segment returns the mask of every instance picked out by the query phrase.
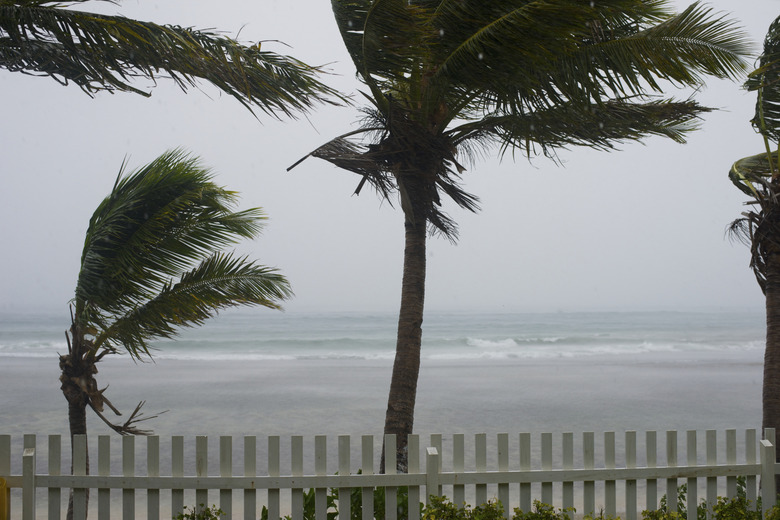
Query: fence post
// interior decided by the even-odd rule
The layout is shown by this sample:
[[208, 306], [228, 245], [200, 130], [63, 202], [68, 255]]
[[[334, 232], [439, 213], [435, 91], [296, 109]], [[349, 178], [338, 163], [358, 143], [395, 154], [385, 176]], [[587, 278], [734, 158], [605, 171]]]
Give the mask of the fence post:
[[762, 515], [766, 515], [767, 512], [773, 508], [776, 502], [775, 489], [775, 476], [774, 472], [776, 447], [767, 439], [761, 441], [760, 453], [761, 467], [762, 506]]
[[435, 447], [427, 447], [426, 469], [427, 473], [426, 484], [426, 504], [430, 505], [430, 497], [433, 495], [439, 496], [439, 453]]
[[34, 448], [25, 448], [23, 452], [23, 489], [22, 514], [23, 520], [32, 520], [36, 518], [36, 507], [35, 500], [36, 492], [35, 485], [36, 452]]

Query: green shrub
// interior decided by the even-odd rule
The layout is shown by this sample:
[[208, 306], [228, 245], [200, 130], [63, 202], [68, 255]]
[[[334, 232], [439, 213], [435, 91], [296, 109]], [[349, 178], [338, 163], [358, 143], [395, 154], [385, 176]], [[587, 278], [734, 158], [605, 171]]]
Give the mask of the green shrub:
[[210, 507], [206, 507], [205, 504], [200, 504], [199, 508], [194, 507], [188, 510], [186, 506], [183, 513], [180, 513], [173, 519], [178, 520], [221, 520], [226, 517], [226, 513], [214, 505]]

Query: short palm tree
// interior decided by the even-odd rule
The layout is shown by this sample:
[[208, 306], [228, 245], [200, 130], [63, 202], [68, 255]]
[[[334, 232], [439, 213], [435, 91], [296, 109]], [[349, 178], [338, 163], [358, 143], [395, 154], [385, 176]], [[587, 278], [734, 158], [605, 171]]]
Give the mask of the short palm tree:
[[368, 100], [360, 129], [335, 138], [310, 154], [359, 175], [358, 192], [368, 183], [389, 201], [397, 198], [404, 215], [405, 249], [397, 345], [384, 431], [398, 436], [398, 469], [405, 470], [407, 435], [412, 432], [420, 356], [424, 304], [427, 234], [433, 231], [455, 241], [458, 227], [441, 209], [442, 199], [448, 196], [461, 208], [476, 212], [479, 199], [461, 188], [459, 181], [468, 160], [490, 149], [554, 157], [557, 149], [578, 145], [607, 150], [619, 143], [657, 134], [682, 142], [699, 114], [708, 110], [691, 99], [680, 101], [655, 97], [665, 84], [700, 86], [704, 76], [732, 77], [743, 71], [748, 50], [745, 36], [729, 21], [696, 4], [675, 15], [665, 0], [495, 0], [331, 0], [335, 18]]
[[761, 153], [741, 159], [733, 164], [729, 172], [730, 180], [751, 199], [746, 203], [749, 207], [742, 217], [731, 224], [732, 233], [751, 247], [751, 267], [765, 296], [767, 330], [763, 382], [763, 428], [774, 428], [780, 431], [780, 17], [771, 24], [766, 37], [758, 68], [749, 75], [744, 87], [757, 93], [755, 114], [751, 122], [763, 139], [765, 149]]
[[90, 407], [117, 432], [124, 434], [147, 433], [137, 428], [140, 405], [123, 425], [112, 424], [104, 414], [104, 405], [119, 414], [96, 382], [97, 365], [106, 355], [127, 352], [134, 360], [151, 356], [150, 339], [172, 337], [183, 327], [198, 325], [221, 309], [241, 305], [259, 305], [278, 310], [281, 302], [291, 296], [290, 284], [278, 271], [222, 250], [240, 240], [258, 236], [264, 217], [260, 209], [233, 211], [237, 196], [212, 182], [210, 173], [193, 158], [179, 151], [171, 151], [161, 156], [142, 168], [126, 174], [123, 167], [111, 193], [98, 207], [89, 222], [72, 307], [67, 354], [60, 357], [61, 387], [68, 403], [70, 434], [86, 434], [86, 408]]
[[[216, 32], [138, 21], [119, 16], [109, 16], [80, 11], [70, 8], [89, 0], [0, 0], [0, 68], [35, 75], [49, 76], [64, 84], [73, 82], [91, 95], [100, 90], [132, 92], [146, 96], [150, 95], [132, 84], [133, 77], [157, 78], [167, 75], [183, 89], [193, 86], [200, 80], [208, 81], [249, 108], [256, 107], [268, 114], [288, 116], [308, 109], [318, 102], [341, 98], [338, 94], [315, 78], [321, 70], [293, 58], [262, 50], [260, 43], [247, 46]], [[120, 0], [100, 0], [118, 4]]]

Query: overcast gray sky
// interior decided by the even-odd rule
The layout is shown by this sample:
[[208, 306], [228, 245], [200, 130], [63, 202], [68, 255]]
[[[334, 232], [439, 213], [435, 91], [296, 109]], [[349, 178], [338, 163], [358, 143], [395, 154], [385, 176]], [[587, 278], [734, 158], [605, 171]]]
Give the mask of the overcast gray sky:
[[[108, 194], [125, 155], [135, 169], [168, 149], [184, 146], [216, 171], [218, 183], [242, 193], [241, 207], [263, 206], [271, 219], [262, 238], [239, 249], [283, 271], [292, 282], [297, 297], [286, 306], [291, 311], [396, 310], [398, 306], [403, 244], [402, 215], [367, 190], [354, 197], [355, 176], [312, 158], [288, 174], [284, 168], [330, 138], [351, 129], [358, 113], [354, 107], [324, 108], [296, 121], [257, 120], [237, 102], [207, 85], [186, 94], [162, 79], [149, 99], [131, 94], [99, 94], [93, 100], [75, 86], [62, 87], [51, 79], [0, 71], [0, 99], [3, 185], [0, 196], [3, 247], [0, 262], [0, 311], [65, 310], [76, 279], [85, 228], [96, 205]], [[741, 90], [739, 82], [713, 81], [697, 97], [704, 104], [722, 109], [708, 116], [686, 146], [656, 138], [609, 153], [578, 149], [562, 154], [563, 168], [543, 158], [486, 157], [464, 174], [465, 188], [481, 197], [483, 210], [476, 215], [453, 209], [449, 213], [461, 225], [458, 245], [432, 238], [429, 247], [427, 310], [515, 311], [761, 309], [764, 299], [749, 269], [748, 248], [725, 238], [725, 227], [742, 212], [744, 196], [728, 181], [727, 170], [736, 159], [762, 151], [762, 142], [749, 125], [756, 96]], [[86, 3], [82, 7], [156, 22], [219, 29], [244, 41], [281, 40], [291, 47], [268, 43], [265, 47], [316, 64], [331, 63], [330, 84], [350, 93], [359, 88], [326, 1], [176, 0], [125, 0], [119, 5]], [[754, 38], [756, 56], [769, 24], [780, 12], [778, 0], [714, 0], [709, 5], [734, 15]], [[680, 9], [690, 2], [677, 0]]]

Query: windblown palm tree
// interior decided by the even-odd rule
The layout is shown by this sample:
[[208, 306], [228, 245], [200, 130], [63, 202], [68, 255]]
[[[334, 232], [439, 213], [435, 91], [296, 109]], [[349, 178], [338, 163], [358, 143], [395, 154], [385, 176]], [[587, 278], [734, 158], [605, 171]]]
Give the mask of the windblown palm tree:
[[657, 97], [663, 85], [700, 86], [705, 76], [733, 77], [744, 70], [747, 41], [733, 23], [696, 4], [675, 15], [665, 0], [495, 0], [331, 0], [336, 21], [360, 80], [367, 87], [362, 126], [323, 145], [310, 154], [359, 175], [358, 194], [367, 182], [389, 201], [397, 197], [404, 215], [405, 249], [397, 345], [384, 431], [398, 436], [398, 469], [406, 470], [406, 436], [412, 432], [423, 322], [427, 234], [434, 231], [454, 241], [457, 237], [456, 223], [441, 211], [441, 199], [448, 196], [461, 208], [476, 212], [479, 200], [458, 185], [467, 158], [490, 149], [553, 157], [558, 149], [577, 145], [609, 151], [618, 143], [658, 134], [683, 143], [685, 133], [694, 128], [697, 116], [708, 110], [691, 99], [680, 101]]
[[780, 431], [780, 93], [780, 17], [771, 24], [766, 37], [758, 68], [749, 75], [744, 87], [757, 93], [755, 114], [751, 122], [763, 139], [764, 151], [756, 155], [744, 158], [734, 163], [729, 172], [730, 180], [751, 199], [747, 203], [751, 208], [730, 225], [731, 233], [751, 247], [751, 267], [765, 296], [767, 328], [763, 380], [763, 428], [774, 428]]
[[[342, 97], [315, 78], [321, 69], [309, 66], [293, 58], [261, 50], [261, 44], [246, 46], [219, 33], [132, 20], [121, 16], [108, 16], [74, 10], [70, 7], [89, 0], [0, 0], [0, 68], [35, 75], [49, 76], [64, 84], [74, 82], [90, 95], [100, 90], [132, 92], [146, 96], [150, 94], [131, 84], [134, 77], [156, 78], [166, 75], [184, 90], [197, 84], [197, 80], [206, 80], [238, 100], [248, 108], [258, 107], [267, 114], [289, 116], [308, 109], [318, 102]], [[119, 0], [101, 0], [118, 4]]]
[[116, 431], [122, 434], [143, 434], [136, 424], [144, 418], [139, 414], [140, 404], [124, 424], [112, 424], [104, 414], [104, 406], [120, 414], [99, 388], [96, 379], [97, 365], [106, 355], [126, 352], [136, 359], [151, 357], [150, 339], [172, 337], [183, 327], [201, 324], [218, 310], [239, 305], [259, 305], [278, 310], [280, 302], [291, 296], [290, 283], [277, 271], [222, 250], [241, 239], [257, 237], [265, 217], [259, 208], [233, 212], [237, 195], [212, 183], [210, 173], [195, 160], [179, 151], [172, 151], [161, 156], [143, 168], [125, 175], [124, 166], [110, 195], [99, 205], [89, 222], [73, 304], [67, 354], [60, 357], [61, 387], [68, 403], [70, 434], [86, 434], [86, 408], [90, 408]]

